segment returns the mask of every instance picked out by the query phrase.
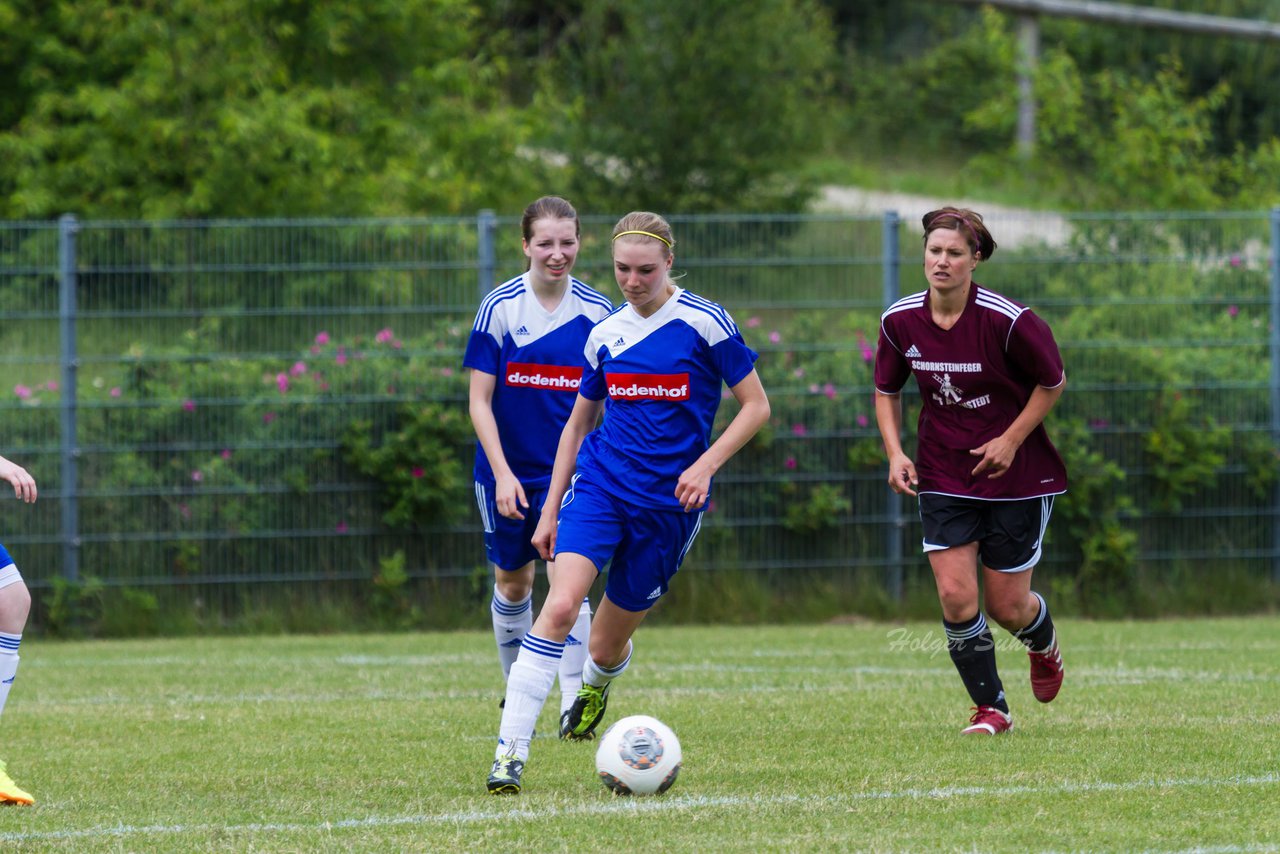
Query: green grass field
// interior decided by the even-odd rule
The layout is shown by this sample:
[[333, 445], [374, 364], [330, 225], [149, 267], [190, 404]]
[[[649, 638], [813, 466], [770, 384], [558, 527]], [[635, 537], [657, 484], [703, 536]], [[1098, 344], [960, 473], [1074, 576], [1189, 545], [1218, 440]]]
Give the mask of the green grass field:
[[[24, 642], [22, 670], [0, 727], [0, 755], [38, 805], [0, 809], [0, 852], [512, 851], [1275, 851], [1280, 842], [1280, 641], [1273, 618], [1136, 623], [1060, 622], [1068, 680], [1055, 703], [1042, 707], [1029, 694], [1026, 657], [1002, 637], [1000, 660], [1015, 719], [1015, 731], [999, 738], [959, 738], [969, 704], [933, 624], [858, 624], [763, 628], [657, 627], [640, 630], [632, 668], [615, 686], [606, 722], [631, 713], [654, 714], [681, 736], [685, 768], [671, 792], [651, 799], [613, 798], [594, 777], [593, 745], [536, 738], [522, 796], [496, 799], [483, 789], [498, 724], [499, 672], [488, 633], [54, 643]], [[555, 694], [539, 723], [539, 733], [554, 733]]]

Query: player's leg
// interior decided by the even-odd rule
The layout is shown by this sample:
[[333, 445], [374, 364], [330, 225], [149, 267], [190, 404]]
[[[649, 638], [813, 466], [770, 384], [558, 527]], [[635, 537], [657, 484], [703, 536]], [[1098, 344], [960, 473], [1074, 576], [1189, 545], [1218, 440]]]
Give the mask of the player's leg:
[[977, 543], [971, 543], [928, 553], [943, 611], [944, 629], [951, 659], [975, 707], [975, 713], [964, 733], [971, 734], [1003, 732], [1011, 727], [1008, 707], [997, 669], [994, 640], [980, 607], [977, 577]]
[[491, 622], [500, 665], [505, 681], [516, 658], [522, 641], [532, 624], [532, 593], [536, 554], [526, 533], [526, 520], [508, 519], [497, 512], [493, 486], [476, 482], [475, 495], [484, 526], [484, 543], [486, 555], [494, 569], [495, 582], [491, 602]]
[[1009, 711], [997, 670], [994, 640], [981, 610], [978, 580], [978, 541], [982, 534], [984, 502], [925, 493], [920, 496], [920, 514], [924, 535], [923, 544], [934, 574], [950, 656], [976, 709], [969, 726], [962, 731], [967, 734], [1003, 732], [1012, 726]]
[[583, 685], [572, 707], [561, 716], [560, 737], [576, 740], [590, 739], [605, 714], [610, 686], [629, 667], [632, 650], [631, 636], [655, 603], [667, 592], [670, 583], [699, 532], [702, 514], [651, 510], [633, 507], [626, 510], [627, 526], [611, 563], [604, 596], [593, 620], [589, 655], [583, 669]]
[[1017, 502], [1001, 502], [992, 509], [990, 526], [992, 533], [981, 545], [987, 608], [993, 619], [1020, 640], [1028, 650], [1033, 695], [1041, 702], [1050, 702], [1057, 696], [1063, 680], [1064, 668], [1055, 627], [1047, 604], [1042, 595], [1031, 590], [1032, 573], [1042, 554], [1042, 540], [1052, 509], [1052, 496]]
[[[583, 667], [587, 659], [591, 628], [592, 612], [589, 597], [585, 596], [580, 604], [575, 622], [565, 640], [565, 647], [558, 674], [561, 697], [560, 709], [562, 714], [571, 707], [581, 687]], [[549, 561], [546, 565], [549, 580], [554, 577], [555, 563]]]
[[522, 641], [533, 624], [532, 597], [535, 563], [531, 561], [511, 571], [494, 564], [495, 585], [491, 605], [491, 620], [500, 664], [505, 681], [518, 654]]
[[[0, 714], [2, 714], [17, 672], [19, 660], [18, 650], [30, 609], [31, 596], [17, 568], [0, 545]], [[9, 776], [4, 762], [0, 759], [0, 802], [28, 805], [35, 803], [33, 797], [17, 786]]]
[[602, 567], [609, 561], [620, 539], [624, 520], [606, 490], [593, 487], [585, 478], [578, 477], [562, 501], [557, 530], [555, 570], [545, 601], [511, 669], [493, 769], [487, 782], [490, 793], [511, 795], [521, 790], [520, 778], [527, 758], [534, 725], [556, 678], [567, 635], [576, 621], [583, 600]]
[[557, 556], [557, 570], [546, 600], [532, 628], [526, 635], [518, 656], [510, 671], [494, 763], [486, 785], [493, 794], [517, 794], [521, 788], [521, 775], [529, 754], [529, 747], [536, 720], [555, 681], [566, 638], [574, 622], [581, 602], [598, 574], [595, 564], [581, 555], [562, 553]]

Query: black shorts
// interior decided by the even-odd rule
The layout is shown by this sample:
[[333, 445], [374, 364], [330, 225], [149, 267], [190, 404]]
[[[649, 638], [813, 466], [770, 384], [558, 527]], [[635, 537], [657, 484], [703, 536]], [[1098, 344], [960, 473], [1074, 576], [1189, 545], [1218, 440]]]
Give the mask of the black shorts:
[[1053, 496], [1005, 501], [981, 500], [923, 492], [919, 497], [919, 510], [924, 532], [923, 547], [926, 553], [977, 542], [982, 565], [1003, 572], [1018, 572], [1030, 569], [1038, 563], [1042, 552], [1042, 539], [1052, 511]]

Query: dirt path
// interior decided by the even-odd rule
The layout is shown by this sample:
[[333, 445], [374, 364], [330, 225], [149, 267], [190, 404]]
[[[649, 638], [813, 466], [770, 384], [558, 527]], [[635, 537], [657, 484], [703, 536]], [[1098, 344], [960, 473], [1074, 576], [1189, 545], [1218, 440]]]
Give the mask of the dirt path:
[[948, 204], [969, 208], [981, 213], [998, 246], [1013, 248], [1044, 243], [1053, 246], [1063, 246], [1070, 234], [1070, 227], [1064, 218], [1056, 214], [1029, 210], [965, 199], [942, 199], [910, 194], [872, 191], [840, 186], [826, 186], [813, 208], [817, 211], [855, 213], [878, 215], [895, 210], [909, 227], [918, 228], [923, 214]]

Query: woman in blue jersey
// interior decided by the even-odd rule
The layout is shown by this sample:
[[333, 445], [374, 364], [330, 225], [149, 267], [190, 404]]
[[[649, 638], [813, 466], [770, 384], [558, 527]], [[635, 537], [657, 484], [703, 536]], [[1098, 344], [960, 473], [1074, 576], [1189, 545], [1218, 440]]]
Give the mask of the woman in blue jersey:
[[[2, 713], [15, 678], [19, 660], [18, 651], [31, 603], [30, 593], [17, 567], [5, 548], [0, 544], [0, 713]], [[37, 487], [33, 477], [23, 468], [0, 456], [0, 479], [10, 483], [18, 500], [32, 504], [37, 498]], [[8, 774], [5, 762], [0, 759], [0, 803], [30, 805], [35, 802], [31, 795], [17, 786]]]
[[[561, 717], [560, 737], [575, 740], [591, 738], [605, 711], [610, 682], [622, 674], [631, 660], [631, 636], [667, 588], [697, 534], [714, 475], [769, 419], [770, 405], [753, 365], [758, 354], [748, 348], [731, 317], [720, 305], [678, 287], [671, 277], [674, 241], [669, 223], [654, 213], [632, 212], [614, 226], [612, 245], [615, 277], [626, 302], [592, 329], [585, 348], [586, 364], [577, 400], [560, 439], [554, 470], [534, 541], [541, 554], [557, 564], [547, 598], [512, 668], [495, 758], [486, 786], [492, 794], [518, 794], [534, 725], [550, 688], [581, 598], [607, 563], [610, 567], [604, 595], [592, 623], [589, 652], [577, 701]], [[713, 444], [709, 436], [725, 384], [739, 402], [740, 410]]]
[[[1063, 666], [1056, 633], [1045, 599], [1030, 589], [1054, 497], [1067, 489], [1067, 472], [1042, 423], [1065, 389], [1064, 365], [1049, 326], [1030, 309], [973, 281], [976, 266], [990, 258], [997, 246], [979, 213], [949, 206], [924, 215], [924, 269], [929, 289], [897, 301], [883, 313], [875, 366], [876, 414], [889, 462], [889, 483], [897, 493], [918, 497], [925, 547], [936, 582], [950, 655], [975, 706], [964, 734], [993, 735], [1011, 730], [1013, 721], [996, 665], [995, 643], [981, 608], [980, 588], [988, 615], [1024, 643], [1029, 653], [1032, 694], [1041, 702], [1053, 701], [1063, 681]], [[922, 400], [915, 461], [903, 451], [901, 388], [914, 375]]]
[[[528, 271], [495, 288], [482, 300], [467, 346], [463, 365], [470, 370], [469, 412], [477, 436], [474, 475], [476, 497], [483, 522], [486, 553], [494, 568], [495, 583], [491, 606], [492, 624], [504, 681], [532, 622], [532, 591], [537, 553], [531, 542], [550, 480], [559, 436], [573, 406], [582, 372], [582, 351], [589, 329], [612, 309], [611, 301], [571, 275], [578, 252], [580, 226], [575, 208], [563, 198], [547, 196], [530, 203], [522, 218], [523, 250], [528, 259]], [[584, 592], [559, 673], [563, 708], [573, 704], [580, 686], [591, 614]]]

